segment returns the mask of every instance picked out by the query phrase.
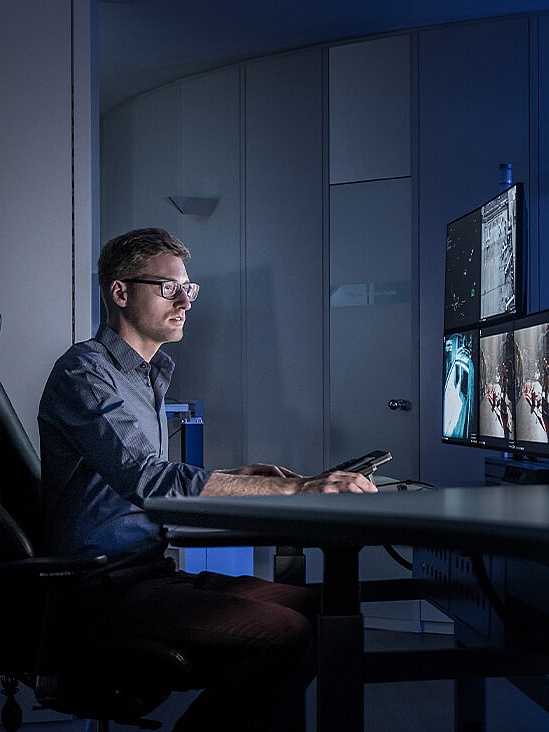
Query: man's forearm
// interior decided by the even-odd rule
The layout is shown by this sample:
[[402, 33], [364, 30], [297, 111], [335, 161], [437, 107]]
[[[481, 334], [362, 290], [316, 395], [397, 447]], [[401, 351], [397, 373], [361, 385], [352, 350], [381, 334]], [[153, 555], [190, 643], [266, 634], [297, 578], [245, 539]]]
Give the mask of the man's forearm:
[[200, 494], [205, 497], [239, 495], [260, 495], [293, 494], [300, 491], [300, 478], [275, 477], [259, 475], [236, 475], [214, 470]]
[[[322, 493], [348, 492], [363, 493], [377, 492], [375, 485], [362, 475], [337, 471], [326, 473], [311, 477], [302, 477], [284, 468], [260, 465], [255, 465], [239, 469], [233, 473], [214, 471], [206, 483], [201, 493], [203, 497], [225, 496], [262, 495], [289, 495], [299, 493]], [[285, 471], [291, 475], [272, 475], [273, 471]]]

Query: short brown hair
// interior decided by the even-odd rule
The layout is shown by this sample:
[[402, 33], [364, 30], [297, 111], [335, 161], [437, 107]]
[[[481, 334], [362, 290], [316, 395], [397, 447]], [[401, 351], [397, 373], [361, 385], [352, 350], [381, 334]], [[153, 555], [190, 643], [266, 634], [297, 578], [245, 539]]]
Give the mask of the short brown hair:
[[151, 257], [164, 252], [172, 254], [186, 260], [190, 259], [190, 252], [179, 239], [163, 229], [153, 228], [144, 228], [132, 230], [108, 241], [102, 249], [98, 261], [98, 278], [103, 299], [108, 310], [110, 301], [109, 294], [110, 285], [113, 281], [135, 277], [140, 274], [143, 263]]

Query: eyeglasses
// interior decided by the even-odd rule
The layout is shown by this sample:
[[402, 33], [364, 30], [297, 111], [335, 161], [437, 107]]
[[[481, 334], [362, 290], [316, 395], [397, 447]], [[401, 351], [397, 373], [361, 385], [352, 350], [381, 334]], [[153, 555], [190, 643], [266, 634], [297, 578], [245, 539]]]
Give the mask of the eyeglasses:
[[196, 300], [199, 290], [199, 285], [195, 283], [182, 283], [175, 281], [162, 281], [134, 278], [121, 280], [126, 283], [139, 283], [159, 285], [160, 287], [161, 296], [168, 300], [173, 300], [177, 298], [182, 291], [184, 291], [190, 303]]

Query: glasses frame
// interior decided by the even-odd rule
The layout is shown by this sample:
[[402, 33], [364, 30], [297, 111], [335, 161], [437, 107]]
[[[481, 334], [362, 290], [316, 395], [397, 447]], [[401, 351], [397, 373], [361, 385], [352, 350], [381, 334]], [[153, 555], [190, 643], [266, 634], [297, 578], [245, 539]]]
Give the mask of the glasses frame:
[[[161, 297], [168, 300], [175, 300], [183, 290], [189, 302], [194, 302], [197, 298], [200, 286], [196, 283], [186, 282], [188, 283], [180, 283], [174, 280], [154, 280], [139, 278], [127, 278], [129, 279], [120, 280], [125, 283], [138, 283], [160, 285]], [[177, 285], [179, 289], [173, 296], [169, 297], [164, 294], [164, 285], [173, 283]], [[190, 288], [196, 288], [191, 296], [189, 294]]]

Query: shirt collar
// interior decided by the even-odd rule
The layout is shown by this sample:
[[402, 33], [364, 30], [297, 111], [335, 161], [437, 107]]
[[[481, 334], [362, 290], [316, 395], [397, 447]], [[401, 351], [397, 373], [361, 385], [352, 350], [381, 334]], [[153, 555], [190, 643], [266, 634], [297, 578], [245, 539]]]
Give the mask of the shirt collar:
[[[122, 371], [129, 372], [135, 369], [145, 362], [141, 355], [113, 330], [108, 325], [104, 323], [100, 325], [95, 337], [109, 352], [119, 365]], [[151, 364], [153, 364], [169, 378], [173, 372], [175, 365], [173, 361], [165, 352], [158, 350], [151, 360]]]

